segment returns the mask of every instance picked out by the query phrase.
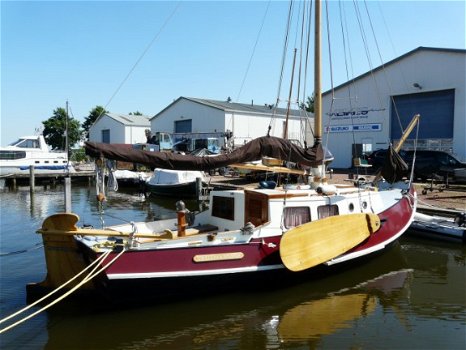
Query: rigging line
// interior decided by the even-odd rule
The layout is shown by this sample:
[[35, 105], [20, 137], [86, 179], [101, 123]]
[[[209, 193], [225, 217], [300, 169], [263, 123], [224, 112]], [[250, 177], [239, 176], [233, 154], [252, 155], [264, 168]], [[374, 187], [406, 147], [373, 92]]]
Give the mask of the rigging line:
[[306, 35], [307, 39], [306, 46], [306, 52], [304, 69], [304, 73], [303, 94], [303, 98], [302, 102], [304, 106], [305, 105], [306, 99], [307, 77], [308, 73], [308, 67], [309, 57], [310, 47], [311, 29], [312, 31], [311, 25], [312, 19], [311, 15], [312, 9], [312, 0], [311, 0], [307, 9], [307, 21], [308, 25], [306, 29]]
[[306, 10], [305, 3], [303, 3], [302, 18], [301, 25], [300, 46], [299, 60], [298, 77], [297, 85], [296, 100], [299, 108], [300, 95], [301, 87], [301, 82], [303, 59], [303, 46], [305, 27], [305, 20]]
[[269, 0], [266, 7], [265, 11], [263, 15], [262, 20], [259, 31], [256, 38], [250, 58], [248, 63], [247, 68], [240, 87], [236, 100], [238, 102], [244, 86], [250, 67], [254, 56], [259, 39], [263, 28], [268, 11], [270, 6], [271, 0]]
[[[385, 17], [381, 8], [379, 2], [377, 2], [379, 11], [382, 18], [383, 23], [389, 39], [393, 53], [394, 53], [395, 57], [398, 56], [397, 51], [393, 43], [392, 37], [391, 37], [389, 29], [386, 22]], [[403, 126], [402, 128], [399, 112], [393, 96], [390, 97], [390, 98], [394, 108], [395, 114], [397, 117], [401, 132], [402, 130], [403, 132]], [[405, 73], [404, 73], [402, 65], [397, 65], [397, 67], [399, 67], [401, 74], [402, 79], [406, 90], [408, 90], [408, 82], [407, 84]]]
[[[382, 70], [389, 89], [391, 96], [393, 92], [393, 91], [392, 87], [388, 78], [388, 76], [385, 67], [385, 63], [382, 57], [380, 49], [375, 32], [370, 14], [367, 6], [367, 2], [364, 0], [364, 3], [367, 15], [371, 29], [374, 40], [381, 63]], [[401, 121], [399, 120], [400, 125], [400, 129], [401, 129], [403, 133], [404, 131], [401, 125]]]
[[162, 25], [159, 30], [152, 39], [141, 55], [139, 57], [134, 64], [123, 80], [117, 88], [116, 90], [110, 98], [104, 108], [104, 110], [105, 110], [123, 86], [137, 66], [152, 46], [153, 44], [162, 32], [174, 15], [178, 9], [181, 3], [181, 1], [179, 1], [173, 10]]
[[[352, 56], [351, 51], [352, 53], [351, 46], [351, 42], [349, 39], [348, 21], [345, 20], [346, 16], [345, 9], [344, 5], [342, 8], [341, 4], [341, 0], [340, 3], [340, 7], [342, 10], [343, 15], [341, 16], [344, 23], [345, 30], [346, 34], [347, 32], [346, 39], [348, 50], [347, 49], [350, 66], [351, 71], [349, 77], [348, 75], [348, 80], [351, 81], [353, 86], [354, 90], [357, 90], [357, 87], [355, 83], [355, 78], [353, 62]], [[358, 95], [358, 91], [355, 92], [356, 97], [356, 99]]]
[[333, 64], [332, 59], [331, 42], [330, 29], [329, 18], [328, 1], [325, 1], [326, 13], [326, 23], [327, 31], [328, 49], [329, 57], [330, 75], [330, 79], [331, 87], [332, 91], [334, 89], [333, 76]]
[[[348, 63], [346, 57], [347, 52], [346, 45], [346, 41], [347, 39], [349, 43], [348, 37], [350, 36], [345, 36], [345, 32], [343, 24], [344, 18], [344, 16], [342, 16], [342, 12], [341, 1], [339, 4], [340, 20], [340, 22], [343, 40], [343, 45], [345, 60], [345, 68], [347, 76], [348, 81], [350, 80], [349, 78]], [[353, 126], [351, 136], [352, 134], [353, 148], [353, 154], [357, 156], [356, 144], [356, 140], [354, 128]], [[353, 110], [353, 105], [351, 95], [351, 83], [348, 87], [348, 101], [350, 108], [350, 110]], [[352, 117], [353, 116], [350, 116], [351, 124], [352, 126], [354, 125], [354, 121]], [[356, 177], [359, 177], [359, 170], [357, 167], [356, 170], [358, 176]], [[354, 84], [354, 79], [352, 83]], [[335, 96], [332, 97], [335, 98]]]
[[378, 97], [379, 101], [379, 105], [382, 105], [382, 101], [380, 99], [380, 95], [381, 95], [380, 91], [378, 87], [377, 81], [375, 78], [373, 70], [374, 68], [372, 62], [372, 61], [369, 50], [369, 46], [367, 40], [367, 36], [366, 36], [362, 22], [362, 19], [360, 11], [356, 1], [354, 0], [353, 1], [353, 3], [359, 28], [360, 30], [361, 36], [366, 54], [366, 57], [368, 61], [371, 76], [374, 82], [375, 87], [376, 91], [376, 96]]
[[[339, 1], [339, 8], [340, 20], [341, 30], [343, 41], [342, 39], [343, 44], [343, 48], [345, 60], [344, 59], [345, 64], [345, 68], [347, 80], [350, 81], [350, 75], [349, 73], [347, 57], [349, 49], [348, 50], [346, 46], [347, 36], [345, 36], [345, 31], [343, 23], [344, 19], [344, 17], [342, 14], [342, 10], [341, 1]], [[352, 108], [351, 93], [351, 85], [355, 82], [353, 81], [352, 83], [348, 85], [348, 100], [350, 107], [351, 110]]]
[[281, 66], [281, 69], [279, 77], [278, 87], [275, 108], [273, 108], [272, 116], [269, 123], [268, 129], [270, 130], [274, 121], [276, 109], [278, 106], [280, 99], [281, 91], [281, 87], [283, 80], [284, 68], [286, 59], [286, 55], [288, 44], [290, 28], [291, 24], [293, 4], [293, 0], [290, 0], [288, 16], [286, 30], [283, 47]]
[[[334, 93], [333, 74], [333, 70], [332, 57], [331, 48], [330, 29], [329, 18], [328, 1], [326, 1], [325, 4], [326, 19], [327, 33], [327, 37], [329, 56], [329, 65], [331, 81], [331, 85], [332, 97], [331, 101], [330, 110], [331, 111], [333, 110], [334, 100]], [[329, 115], [327, 126], [325, 142], [325, 148], [328, 150], [330, 127], [331, 115]], [[325, 151], [324, 156], [322, 160], [322, 166], [323, 164], [322, 170], [323, 174], [321, 174], [321, 177], [325, 177]]]

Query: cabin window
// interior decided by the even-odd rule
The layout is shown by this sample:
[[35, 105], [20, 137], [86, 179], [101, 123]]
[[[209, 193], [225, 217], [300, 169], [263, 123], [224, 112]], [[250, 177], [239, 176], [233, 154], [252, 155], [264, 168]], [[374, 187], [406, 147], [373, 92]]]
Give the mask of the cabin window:
[[212, 216], [234, 221], [234, 198], [230, 197], [227, 197], [213, 196], [212, 207]]
[[308, 207], [285, 207], [283, 215], [283, 223], [285, 228], [289, 229], [306, 223], [311, 221], [310, 208]]
[[319, 219], [321, 219], [339, 214], [338, 206], [336, 205], [322, 205], [324, 206], [320, 206], [317, 208], [318, 214]]
[[250, 191], [245, 191], [245, 215], [244, 213], [245, 223], [250, 222], [255, 226], [259, 226], [269, 221], [268, 208], [268, 196], [264, 194]]
[[24, 139], [23, 141], [16, 144], [17, 147], [26, 148], [40, 148], [38, 140]]
[[0, 151], [0, 159], [5, 160], [11, 160], [25, 158], [26, 156], [26, 152], [22, 151]]

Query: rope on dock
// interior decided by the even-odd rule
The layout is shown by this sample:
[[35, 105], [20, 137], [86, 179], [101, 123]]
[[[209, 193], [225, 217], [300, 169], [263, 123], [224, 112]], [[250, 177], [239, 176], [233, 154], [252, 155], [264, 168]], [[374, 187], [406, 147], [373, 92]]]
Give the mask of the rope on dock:
[[115, 256], [112, 260], [96, 272], [95, 271], [98, 267], [97, 263], [105, 259], [112, 251], [108, 251], [103, 254], [92, 263], [71, 279], [66, 282], [48, 294], [32, 304], [5, 318], [0, 321], [2, 323], [15, 316], [27, 310], [52, 295], [75, 279], [87, 270], [94, 265], [96, 265], [88, 275], [79, 283], [74, 287], [64, 294], [47, 305], [35, 312], [0, 330], [0, 334], [1, 334], [15, 327], [29, 319], [46, 310], [57, 303], [65, 298], [98, 275], [106, 269], [124, 253], [125, 249], [123, 248], [121, 252]]

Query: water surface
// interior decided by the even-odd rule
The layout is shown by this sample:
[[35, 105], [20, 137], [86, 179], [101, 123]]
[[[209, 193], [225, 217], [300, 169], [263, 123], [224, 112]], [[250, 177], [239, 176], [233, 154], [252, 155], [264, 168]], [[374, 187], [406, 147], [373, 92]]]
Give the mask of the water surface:
[[[202, 298], [192, 298], [187, 289], [185, 297], [175, 302], [122, 307], [110, 305], [92, 304], [86, 305], [66, 300], [0, 336], [0, 348], [5, 349], [313, 349], [396, 349], [465, 349], [466, 343], [465, 245], [437, 242], [404, 237], [392, 249], [363, 265], [291, 287], [274, 289], [267, 293], [247, 292], [217, 295], [213, 289], [212, 295]], [[47, 216], [63, 209], [64, 199], [61, 185], [54, 188], [37, 187], [32, 199], [28, 187], [0, 193], [0, 289], [0, 318], [6, 317], [26, 305], [25, 284], [42, 281], [45, 276], [45, 265], [40, 236], [34, 232]], [[145, 198], [136, 192], [126, 191], [109, 194], [102, 219], [106, 225], [119, 224], [128, 221], [142, 221], [173, 217], [176, 199]], [[95, 197], [94, 186], [72, 185], [72, 208], [80, 217], [82, 223], [100, 227], [102, 221]], [[189, 202], [188, 207], [192, 210], [196, 209], [196, 203]], [[274, 287], [281, 287], [278, 279]], [[9, 325], [7, 320], [0, 328]]]

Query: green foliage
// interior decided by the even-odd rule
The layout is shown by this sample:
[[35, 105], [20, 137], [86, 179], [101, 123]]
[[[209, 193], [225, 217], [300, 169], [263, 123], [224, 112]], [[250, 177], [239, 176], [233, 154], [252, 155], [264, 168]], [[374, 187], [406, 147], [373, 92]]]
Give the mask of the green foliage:
[[82, 125], [83, 131], [83, 133], [86, 139], [90, 138], [89, 137], [89, 130], [90, 128], [97, 119], [100, 116], [108, 112], [101, 106], [96, 106], [95, 108], [91, 110]]
[[300, 106], [300, 108], [307, 111], [307, 112], [314, 113], [314, 93], [312, 96], [308, 96], [305, 105], [303, 102]]
[[[47, 144], [51, 146], [53, 150], [65, 149], [66, 143], [66, 126], [67, 114], [65, 109], [59, 107], [53, 111], [53, 116], [47, 120], [42, 122], [44, 126], [43, 134]], [[68, 143], [70, 147], [75, 144], [79, 141], [81, 137], [80, 122], [73, 118], [68, 116]]]
[[85, 152], [85, 150], [82, 146], [81, 148], [75, 149], [71, 151], [71, 155], [70, 160], [73, 161], [80, 162], [86, 160], [87, 158]]
[[144, 114], [138, 111], [135, 112], [130, 112], [129, 115], [142, 115]]

